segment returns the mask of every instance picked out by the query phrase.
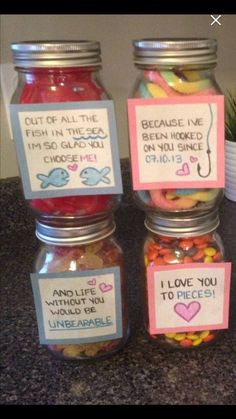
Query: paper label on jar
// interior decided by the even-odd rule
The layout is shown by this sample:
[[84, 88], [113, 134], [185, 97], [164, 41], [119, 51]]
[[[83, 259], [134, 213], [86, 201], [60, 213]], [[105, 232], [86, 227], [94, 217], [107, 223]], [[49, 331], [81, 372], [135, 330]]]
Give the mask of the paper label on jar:
[[36, 198], [59, 197], [73, 195], [109, 194], [117, 194], [122, 193], [122, 182], [117, 137], [117, 132], [113, 101], [107, 100], [105, 101], [93, 101], [20, 105], [11, 105], [11, 119], [18, 160], [26, 199]]
[[40, 343], [44, 344], [77, 343], [86, 343], [117, 339], [123, 337], [122, 324], [122, 311], [120, 270], [119, 266], [110, 268], [89, 271], [39, 274], [31, 274], [31, 280], [33, 291], [40, 339]]
[[169, 266], [147, 267], [148, 295], [148, 301], [150, 334], [161, 334], [165, 333], [224, 329], [228, 328], [229, 306], [231, 267], [231, 263], [227, 263], [181, 264]]
[[224, 187], [224, 97], [220, 95], [206, 95], [208, 96], [174, 97], [155, 99], [128, 99], [128, 106], [130, 141], [132, 170], [133, 186], [134, 190], [146, 190], [172, 188], [213, 188]]

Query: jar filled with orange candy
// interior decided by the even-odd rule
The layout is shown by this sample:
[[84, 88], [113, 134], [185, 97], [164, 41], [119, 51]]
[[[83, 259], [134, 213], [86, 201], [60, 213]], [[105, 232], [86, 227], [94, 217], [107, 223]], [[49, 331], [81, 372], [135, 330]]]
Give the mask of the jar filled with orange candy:
[[145, 225], [148, 230], [143, 249], [144, 263], [144, 289], [145, 327], [151, 339], [158, 345], [168, 348], [191, 349], [208, 346], [213, 343], [228, 325], [228, 316], [230, 271], [230, 263], [225, 263], [224, 248], [222, 241], [216, 230], [219, 223], [218, 211], [215, 211], [204, 215], [184, 218], [178, 217], [158, 216], [152, 213], [148, 215], [145, 221]]
[[[22, 112], [28, 112], [25, 118], [25, 140], [30, 142], [26, 147], [26, 152], [30, 153], [26, 159], [30, 176], [24, 173], [26, 164], [21, 161], [23, 145], [19, 143], [21, 135], [18, 130], [14, 134], [22, 180], [25, 194], [31, 186], [34, 195], [26, 197], [36, 217], [43, 222], [52, 222], [56, 219], [64, 225], [64, 218], [70, 217], [72, 221], [91, 219], [95, 216], [111, 213], [118, 207], [120, 200], [120, 193], [112, 192], [109, 186], [101, 192], [101, 186], [108, 186], [112, 179], [110, 162], [103, 157], [101, 167], [94, 166], [99, 159], [98, 150], [102, 153], [103, 141], [108, 141], [107, 137], [101, 133], [99, 123], [92, 121], [93, 110], [98, 109], [99, 102], [112, 101], [100, 78], [100, 70], [102, 65], [100, 43], [96, 41], [80, 40], [76, 41], [28, 41], [16, 43], [12, 43], [11, 47], [16, 70], [18, 74], [18, 84], [11, 101], [12, 106], [22, 105]], [[35, 110], [45, 112], [45, 109], [60, 112], [43, 117], [43, 113], [37, 114], [34, 118]], [[38, 153], [38, 157], [31, 165], [33, 153]], [[64, 118], [60, 125], [56, 125], [60, 115]], [[16, 125], [16, 117], [12, 117], [12, 126]], [[81, 114], [80, 109], [86, 110], [86, 115]], [[72, 104], [70, 109], [66, 107], [68, 103]], [[69, 186], [73, 177], [73, 186]], [[95, 190], [95, 186], [99, 186], [100, 190]], [[88, 186], [86, 191], [80, 189]], [[28, 178], [30, 178], [30, 186], [28, 186]], [[38, 165], [37, 172], [33, 173]], [[65, 194], [64, 188], [68, 188]]]
[[129, 326], [127, 300], [122, 250], [114, 237], [115, 224], [112, 218], [108, 217], [95, 223], [73, 227], [62, 227], [49, 226], [36, 221], [36, 235], [42, 243], [36, 259], [34, 272], [31, 277], [36, 309], [40, 341], [51, 353], [60, 358], [68, 360], [101, 358], [116, 352], [124, 346], [128, 338], [129, 332]]

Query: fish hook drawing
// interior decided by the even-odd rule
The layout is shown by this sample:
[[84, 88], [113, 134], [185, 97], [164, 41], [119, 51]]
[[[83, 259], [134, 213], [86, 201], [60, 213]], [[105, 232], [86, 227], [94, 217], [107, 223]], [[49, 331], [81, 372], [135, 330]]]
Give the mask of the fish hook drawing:
[[208, 131], [206, 140], [207, 144], [207, 148], [206, 151], [208, 159], [208, 169], [207, 173], [203, 175], [204, 174], [200, 173], [202, 168], [201, 167], [200, 163], [197, 164], [197, 171], [200, 177], [205, 178], [209, 176], [211, 172], [212, 168], [211, 167], [211, 151], [210, 147], [209, 138], [213, 124], [213, 115], [212, 108], [210, 104], [208, 104], [209, 109], [210, 113], [210, 125]]

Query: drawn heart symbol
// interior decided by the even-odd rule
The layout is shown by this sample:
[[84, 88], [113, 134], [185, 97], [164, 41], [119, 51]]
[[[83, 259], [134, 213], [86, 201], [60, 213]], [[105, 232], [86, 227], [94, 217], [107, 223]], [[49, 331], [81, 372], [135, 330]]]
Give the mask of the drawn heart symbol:
[[182, 166], [182, 168], [176, 171], [176, 175], [181, 176], [186, 176], [190, 174], [190, 172], [189, 167], [187, 163], [184, 163]]
[[175, 304], [174, 309], [177, 315], [184, 319], [185, 321], [190, 322], [197, 314], [200, 310], [201, 308], [201, 304], [198, 302], [192, 302], [187, 305], [186, 305], [183, 303], [179, 303]]
[[69, 164], [67, 167], [68, 169], [72, 171], [76, 171], [78, 167], [78, 164], [74, 163], [75, 164]]
[[193, 156], [190, 156], [190, 162], [194, 163], [194, 162], [198, 161], [198, 158]]
[[87, 284], [90, 285], [96, 285], [96, 278], [92, 278], [94, 279], [88, 281]]
[[113, 289], [113, 286], [110, 284], [103, 283], [99, 284], [99, 289], [104, 293], [109, 291]]

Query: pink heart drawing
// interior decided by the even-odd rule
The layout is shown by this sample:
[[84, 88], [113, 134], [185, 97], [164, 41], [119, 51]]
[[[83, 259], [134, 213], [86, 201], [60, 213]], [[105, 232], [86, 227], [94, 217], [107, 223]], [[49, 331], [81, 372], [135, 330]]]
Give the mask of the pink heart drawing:
[[198, 158], [193, 156], [190, 156], [190, 162], [192, 162], [193, 163], [198, 161]]
[[201, 304], [198, 302], [192, 302], [187, 305], [186, 305], [183, 303], [179, 303], [175, 304], [174, 309], [177, 315], [184, 319], [185, 321], [190, 322], [197, 314], [200, 310], [201, 308]]
[[96, 278], [92, 278], [94, 279], [87, 281], [87, 284], [90, 285], [96, 285]]
[[189, 167], [187, 163], [184, 163], [182, 166], [182, 168], [177, 170], [176, 173], [176, 175], [181, 176], [186, 176], [190, 174], [190, 172]]
[[109, 291], [113, 289], [113, 286], [111, 284], [107, 284], [103, 282], [104, 283], [99, 284], [99, 289], [104, 293]]
[[68, 169], [72, 171], [76, 171], [78, 168], [78, 164], [74, 163], [75, 164], [69, 164], [67, 167]]

